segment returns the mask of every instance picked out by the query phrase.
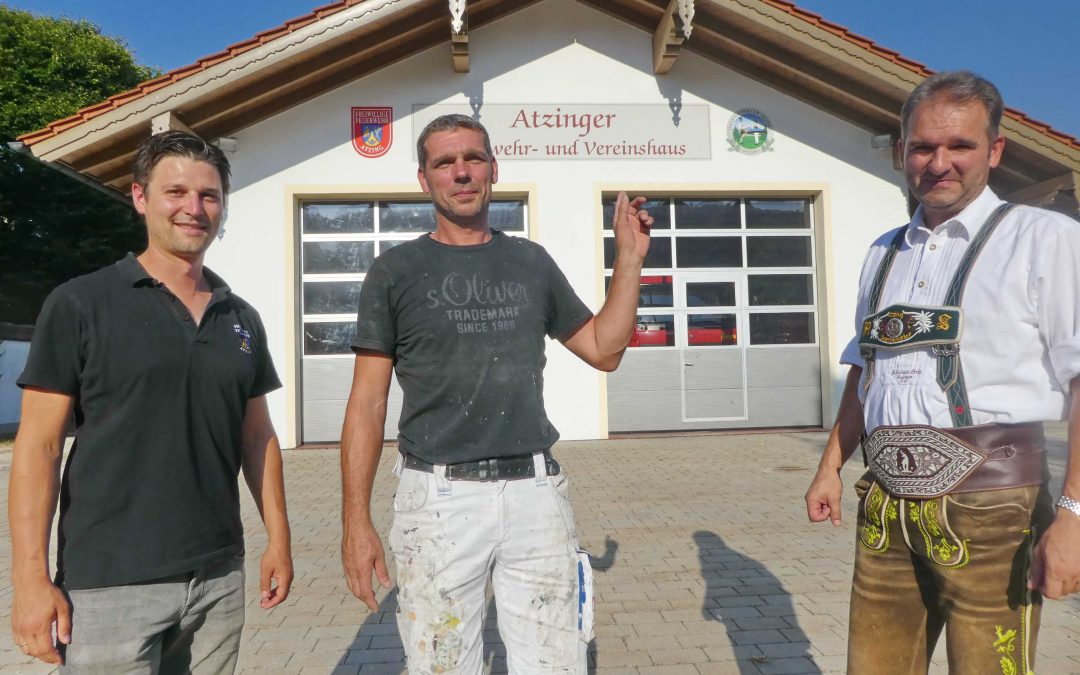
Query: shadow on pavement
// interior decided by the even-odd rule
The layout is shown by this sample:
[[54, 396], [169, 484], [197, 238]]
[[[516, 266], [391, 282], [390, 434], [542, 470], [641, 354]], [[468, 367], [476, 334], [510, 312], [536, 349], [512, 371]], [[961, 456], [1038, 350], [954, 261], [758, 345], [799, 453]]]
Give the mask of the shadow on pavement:
[[603, 554], [598, 557], [590, 553], [590, 565], [594, 571], [605, 571], [611, 568], [614, 564], [617, 551], [619, 546], [617, 541], [613, 540], [610, 536], [605, 536], [605, 550]]
[[[697, 545], [702, 577], [706, 584], [702, 614], [705, 619], [722, 622], [736, 657], [740, 675], [758, 675], [763, 672], [774, 672], [769, 664], [778, 659], [784, 659], [783, 672], [822, 673], [811, 653], [809, 639], [798, 626], [790, 594], [784, 590], [781, 581], [761, 563], [727, 546], [721, 537], [710, 531], [696, 531], [692, 537]], [[767, 641], [767, 631], [776, 631], [778, 640], [773, 644]], [[791, 670], [799, 658], [806, 661], [796, 670]]]
[[353, 639], [352, 643], [343, 654], [337, 666], [343, 671], [361, 666], [361, 670], [378, 667], [378, 672], [388, 673], [392, 672], [395, 664], [401, 669], [397, 672], [405, 673], [405, 657], [396, 622], [396, 615], [398, 607], [398, 590], [396, 585], [379, 604], [379, 609], [368, 616]]

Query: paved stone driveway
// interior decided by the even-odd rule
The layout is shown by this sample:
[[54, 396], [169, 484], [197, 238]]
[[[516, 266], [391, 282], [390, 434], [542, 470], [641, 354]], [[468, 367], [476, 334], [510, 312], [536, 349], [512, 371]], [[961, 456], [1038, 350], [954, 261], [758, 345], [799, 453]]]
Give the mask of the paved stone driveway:
[[[853, 496], [846, 495], [843, 527], [811, 526], [806, 520], [801, 499], [824, 441], [824, 433], [778, 433], [558, 443], [555, 452], [569, 472], [581, 543], [596, 555], [596, 639], [590, 650], [590, 663], [596, 673], [688, 674], [843, 673], [854, 529]], [[339, 559], [339, 482], [337, 450], [287, 451], [286, 466], [297, 578], [290, 601], [269, 613], [250, 603], [239, 666], [244, 673], [402, 673], [403, 659], [394, 621], [395, 594], [383, 590], [381, 611], [372, 614], [348, 593], [342, 580]], [[1040, 675], [1080, 673], [1080, 601], [1047, 603], [1037, 661]], [[385, 532], [390, 518], [392, 448], [385, 451], [375, 491], [376, 525]], [[244, 504], [249, 554], [249, 598], [257, 598], [257, 558], [264, 540], [250, 499]], [[0, 640], [0, 673], [45, 673], [51, 669], [30, 663], [6, 640]], [[6, 624], [10, 601], [10, 557], [6, 518], [0, 540], [0, 611]], [[491, 672], [505, 672], [504, 651], [496, 633], [492, 608], [486, 632], [486, 661]], [[1062, 475], [1064, 429], [1055, 427], [1053, 473]], [[5, 497], [10, 453], [0, 452], [0, 493]], [[857, 461], [844, 472], [848, 489], [860, 473]], [[931, 672], [946, 673], [939, 658]]]

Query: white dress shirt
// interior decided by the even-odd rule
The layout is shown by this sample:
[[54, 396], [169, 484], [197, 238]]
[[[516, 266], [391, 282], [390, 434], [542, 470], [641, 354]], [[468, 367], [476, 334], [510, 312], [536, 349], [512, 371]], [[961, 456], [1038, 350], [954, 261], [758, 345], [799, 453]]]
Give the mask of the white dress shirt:
[[[973, 266], [961, 302], [963, 318], [959, 352], [974, 425], [1065, 419], [1070, 381], [1080, 374], [1080, 223], [1061, 214], [1027, 206], [1016, 206], [995, 229]], [[916, 211], [888, 275], [877, 310], [896, 304], [941, 306], [956, 267], [972, 239], [1001, 200], [988, 188], [954, 218], [931, 230], [925, 226], [921, 207]], [[928, 347], [901, 350], [877, 349], [870, 390], [860, 389], [867, 434], [880, 425], [923, 424], [947, 428], [953, 426], [945, 394], [936, 380], [936, 359]], [[869, 289], [894, 236], [895, 228], [873, 243], [862, 268], [856, 318], [856, 336], [842, 353], [841, 363], [864, 366], [857, 342], [862, 319], [869, 314]]]

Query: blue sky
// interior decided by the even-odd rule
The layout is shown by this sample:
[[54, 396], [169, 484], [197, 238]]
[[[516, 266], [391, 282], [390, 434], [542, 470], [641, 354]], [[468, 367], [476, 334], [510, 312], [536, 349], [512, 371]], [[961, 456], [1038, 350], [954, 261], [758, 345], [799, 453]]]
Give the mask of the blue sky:
[[[1076, 0], [1045, 0], [1029, 4], [1006, 0], [800, 0], [796, 3], [935, 70], [966, 68], [983, 74], [1000, 86], [1007, 104], [1066, 133], [1080, 137], [1080, 50], [1077, 46], [1080, 6]], [[0, 0], [2, 4], [39, 13], [90, 19], [107, 34], [123, 39], [141, 63], [167, 70], [179, 67], [305, 13], [330, 0], [188, 0], [184, 3], [108, 0]]]

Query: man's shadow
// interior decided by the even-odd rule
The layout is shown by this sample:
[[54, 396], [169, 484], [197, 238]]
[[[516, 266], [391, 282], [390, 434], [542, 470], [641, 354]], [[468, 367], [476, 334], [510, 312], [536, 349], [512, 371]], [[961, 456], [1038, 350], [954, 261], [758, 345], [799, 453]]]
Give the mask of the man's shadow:
[[[692, 537], [697, 545], [701, 572], [707, 586], [701, 612], [704, 618], [722, 623], [737, 660], [740, 673], [756, 675], [769, 667], [765, 665], [784, 658], [783, 672], [821, 672], [812, 655], [808, 638], [798, 626], [790, 594], [784, 590], [781, 582], [761, 563], [727, 546], [716, 533], [698, 530]], [[792, 659], [802, 659], [806, 662], [798, 668], [792, 669], [796, 664]]]
[[[396, 615], [398, 608], [398, 590], [396, 585], [380, 603], [378, 611], [370, 614], [358, 631], [352, 643], [338, 662], [338, 666], [373, 665], [378, 664], [380, 672], [387, 672], [399, 663], [401, 672], [405, 673], [405, 657], [396, 623]], [[482, 629], [483, 647], [484, 672], [507, 673], [505, 647], [499, 635], [497, 623], [497, 610], [494, 597], [489, 587], [487, 609]], [[602, 572], [614, 565], [618, 543], [607, 536], [604, 554], [599, 557], [590, 557], [592, 570]], [[596, 671], [595, 640], [588, 647], [589, 673]]]

